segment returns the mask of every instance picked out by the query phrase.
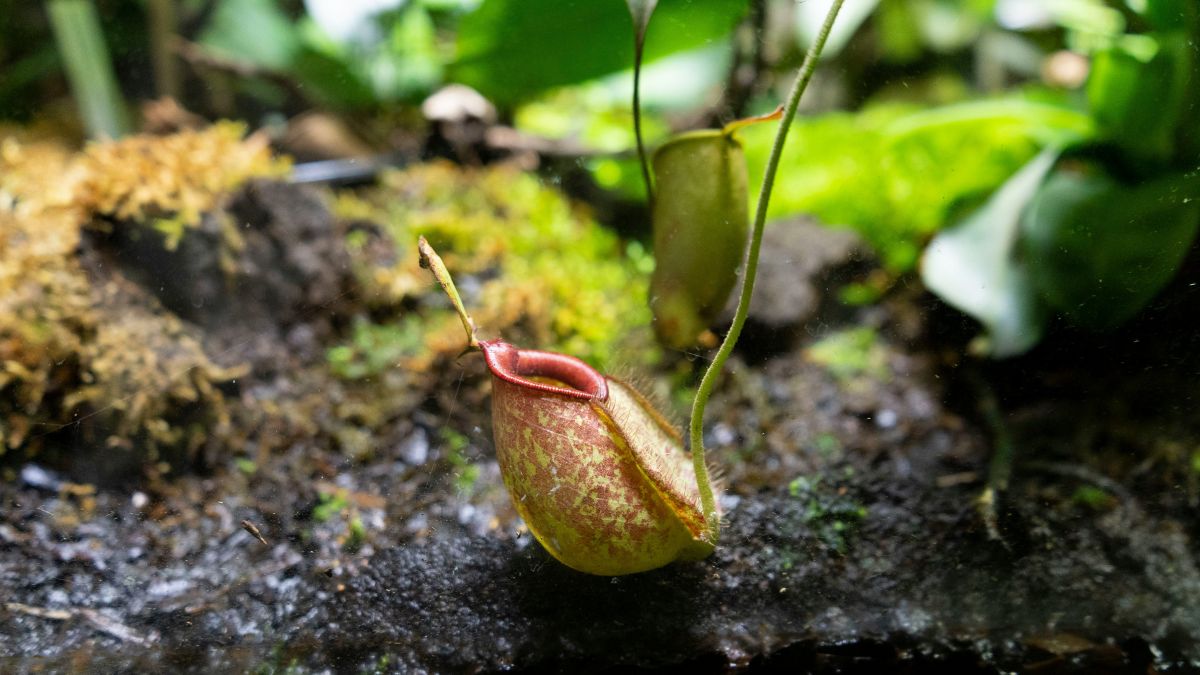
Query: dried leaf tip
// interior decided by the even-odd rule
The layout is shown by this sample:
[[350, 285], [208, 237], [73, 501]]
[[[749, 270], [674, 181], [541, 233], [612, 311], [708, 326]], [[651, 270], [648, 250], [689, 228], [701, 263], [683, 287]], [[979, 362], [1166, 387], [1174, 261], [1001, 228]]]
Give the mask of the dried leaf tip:
[[473, 320], [467, 312], [451, 276], [443, 261], [425, 238], [421, 235], [418, 242], [421, 267], [430, 270], [449, 298], [462, 323], [468, 339], [467, 350], [479, 349], [479, 343], [477, 337], [477, 328]]
[[760, 115], [735, 120], [725, 125], [722, 129], [722, 134], [729, 135], [742, 128], [763, 122], [776, 121], [782, 119], [785, 110], [784, 105], [781, 104], [772, 112]]

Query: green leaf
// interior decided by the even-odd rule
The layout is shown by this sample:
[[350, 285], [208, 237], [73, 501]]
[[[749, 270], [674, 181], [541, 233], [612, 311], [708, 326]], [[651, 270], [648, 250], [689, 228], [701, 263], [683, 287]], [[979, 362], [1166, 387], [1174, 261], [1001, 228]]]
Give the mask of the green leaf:
[[[1193, 62], [1192, 52], [1183, 33], [1155, 38], [1147, 36], [1131, 36], [1096, 55], [1087, 87], [1088, 99], [1103, 136], [1117, 143], [1131, 155], [1153, 160], [1166, 160], [1171, 154], [1175, 129], [1182, 115]], [[1153, 54], [1147, 58], [1142, 51], [1149, 51]]]
[[1034, 196], [1044, 177], [1054, 164], [1060, 152], [1056, 147], [1042, 152], [1003, 185], [984, 206], [959, 225], [941, 233], [931, 242], [924, 255], [921, 272], [925, 285], [949, 304], [974, 317], [983, 324], [988, 334], [984, 350], [997, 358], [1021, 354], [1039, 341], [1043, 330], [1044, 312], [1026, 266], [1015, 256], [1021, 213]]
[[[838, 54], [861, 25], [872, 14], [880, 0], [847, 0], [842, 9], [828, 36], [824, 51], [826, 57], [830, 58]], [[794, 5], [797, 32], [802, 45], [806, 48], [814, 41], [834, 0], [809, 0]]]
[[303, 84], [306, 97], [322, 105], [337, 109], [352, 109], [369, 107], [377, 101], [376, 93], [352, 65], [348, 60], [305, 46], [294, 57], [293, 70], [296, 77]]
[[1025, 214], [1021, 225], [1023, 245], [1032, 278], [1044, 300], [1079, 326], [1100, 330], [1115, 327], [1141, 310], [1176, 273], [1200, 226], [1200, 179], [1195, 176], [1170, 176], [1136, 186], [1126, 186], [1105, 175], [1060, 171], [1049, 177]]
[[[869, 106], [856, 114], [836, 113], [800, 119], [784, 155], [770, 211], [772, 219], [803, 213], [814, 214], [827, 223], [850, 226], [863, 235], [879, 253], [890, 271], [901, 272], [914, 268], [920, 251], [931, 235], [981, 203], [1047, 145], [1069, 145], [1092, 136], [1090, 116], [1066, 107], [1011, 96], [920, 110], [910, 105], [889, 104]], [[742, 133], [753, 185], [760, 180], [771, 140], [769, 128], [751, 127]]]
[[[629, 68], [633, 62], [634, 42], [629, 39], [630, 19], [628, 8], [615, 0], [589, 0], [580, 3], [561, 0], [485, 0], [475, 11], [464, 17], [459, 27], [457, 60], [452, 68], [451, 79], [472, 86], [494, 100], [506, 104], [551, 87], [577, 83]], [[657, 29], [646, 42], [645, 62], [717, 40], [728, 34], [747, 11], [747, 0], [659, 0], [654, 16]]]
[[1144, 7], [1140, 12], [1159, 30], [1169, 30], [1192, 27], [1197, 20], [1198, 10], [1196, 0], [1145, 0]]
[[276, 70], [285, 70], [290, 66], [300, 47], [299, 37], [296, 28], [274, 0], [220, 0], [211, 18], [198, 39], [201, 44], [229, 58]]
[[129, 127], [127, 115], [109, 55], [99, 17], [91, 0], [54, 0], [47, 5], [53, 31], [73, 95], [90, 136], [116, 138], [127, 132]]

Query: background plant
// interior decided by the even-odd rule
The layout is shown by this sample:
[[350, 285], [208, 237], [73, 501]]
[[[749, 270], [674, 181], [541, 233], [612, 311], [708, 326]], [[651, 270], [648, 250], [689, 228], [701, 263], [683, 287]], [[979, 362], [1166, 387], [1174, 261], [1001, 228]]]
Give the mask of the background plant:
[[[963, 2], [865, 0], [852, 4], [830, 38], [830, 54], [838, 61], [812, 104], [821, 110], [843, 103], [851, 112], [807, 116], [796, 124], [802, 147], [823, 151], [784, 153], [772, 218], [804, 212], [862, 233], [879, 252], [892, 278], [912, 271], [933, 235], [982, 207], [1002, 183], [1046, 148], [1060, 148], [1064, 158], [1052, 172], [1074, 173], [1079, 180], [1044, 178], [1059, 198], [1076, 200], [1079, 210], [1026, 209], [1040, 192], [988, 212], [1029, 212], [1008, 238], [999, 278], [1029, 278], [1025, 291], [999, 286], [988, 300], [959, 298], [951, 290], [965, 285], [931, 266], [924, 275], [931, 288], [996, 332], [998, 315], [986, 306], [1026, 306], [1014, 328], [1024, 342], [977, 344], [991, 354], [1017, 353], [1033, 344], [1053, 315], [1090, 328], [1108, 328], [1136, 314], [1173, 275], [1191, 241], [1186, 172], [1196, 156], [1196, 6], [1185, 0], [1061, 0], [1036, 6], [1011, 0]], [[628, 70], [635, 47], [627, 7], [614, 0], [578, 6], [544, 0], [379, 0], [328, 11], [337, 3], [289, 0], [155, 0], [144, 3], [58, 0], [42, 5], [7, 2], [0, 13], [0, 116], [24, 120], [71, 91], [93, 134], [121, 134], [124, 114], [140, 99], [171, 93], [205, 116], [236, 115], [258, 124], [314, 108], [334, 112], [376, 144], [415, 117], [415, 104], [446, 81], [471, 83], [490, 97], [521, 131], [580, 142], [587, 151], [579, 165], [611, 198], [640, 200], [645, 192], [636, 162], [616, 154], [637, 144], [629, 123]], [[677, 128], [695, 128], [770, 109], [812, 38], [826, 1], [718, 0], [698, 19], [684, 0], [664, 0], [655, 7], [659, 29], [645, 33], [644, 137], [655, 145]], [[1077, 228], [1078, 214], [1160, 179], [1163, 192], [1137, 191], [1148, 209], [1171, 195], [1180, 216], [1130, 243]], [[742, 133], [752, 181], [761, 177], [772, 142], [766, 128]], [[1089, 237], [1110, 242], [1065, 259], [1052, 253]], [[935, 246], [966, 262], [972, 256], [950, 236]], [[52, 25], [83, 27], [56, 49]], [[93, 20], [69, 22], [53, 9], [70, 7]], [[1100, 251], [1141, 250], [1123, 261], [1102, 257]], [[108, 46], [80, 59], [74, 46]], [[619, 223], [624, 232], [646, 238], [636, 223]], [[1107, 278], [1104, 287], [1068, 281]], [[836, 149], [838, 162], [812, 161]], [[1141, 269], [1136, 280], [1110, 270]], [[1092, 66], [1085, 83], [1072, 72]]]
[[1200, 78], [1197, 73], [1200, 20], [1195, 4], [1160, 0], [1137, 4], [1129, 22], [1115, 10], [1099, 11], [1068, 23], [1074, 42], [1092, 54], [1092, 69], [1086, 85], [1086, 110], [1092, 123], [1086, 133], [1052, 144], [994, 194], [986, 205], [958, 226], [935, 239], [925, 261], [922, 275], [927, 285], [950, 303], [980, 320], [988, 333], [975, 347], [998, 357], [1021, 353], [1038, 342], [1050, 317], [1060, 315], [1072, 324], [1095, 330], [1111, 329], [1136, 315], [1176, 273], [1200, 226], [1200, 176], [1196, 172], [1198, 129], [1195, 115], [1186, 113], [1200, 108]]

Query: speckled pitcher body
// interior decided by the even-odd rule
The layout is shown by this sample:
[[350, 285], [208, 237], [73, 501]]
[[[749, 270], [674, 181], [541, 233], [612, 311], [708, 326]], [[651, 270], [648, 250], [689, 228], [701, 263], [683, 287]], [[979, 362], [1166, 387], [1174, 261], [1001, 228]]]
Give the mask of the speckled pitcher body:
[[538, 541], [557, 559], [576, 570], [601, 575], [618, 575], [650, 570], [677, 560], [699, 559], [711, 553], [713, 545], [702, 540], [706, 527], [690, 456], [683, 450], [680, 436], [635, 389], [622, 381], [604, 376], [580, 360], [560, 354], [516, 348], [501, 341], [483, 341], [479, 344], [493, 377], [493, 419], [496, 453], [503, 478], [517, 509]]

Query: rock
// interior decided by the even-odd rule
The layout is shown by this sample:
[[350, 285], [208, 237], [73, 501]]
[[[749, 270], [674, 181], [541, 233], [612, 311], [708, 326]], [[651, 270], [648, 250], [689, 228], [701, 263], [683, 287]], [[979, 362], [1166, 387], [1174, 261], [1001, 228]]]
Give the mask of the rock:
[[352, 302], [354, 287], [349, 258], [332, 216], [318, 195], [309, 188], [273, 181], [253, 180], [230, 198], [227, 208], [204, 216], [198, 227], [188, 227], [172, 246], [165, 234], [144, 223], [119, 223], [107, 234], [91, 233], [88, 242], [103, 258], [111, 259], [119, 271], [158, 299], [170, 312], [203, 330], [206, 349], [224, 367], [248, 362], [258, 371], [276, 370], [288, 367], [278, 358], [287, 353], [277, 348], [302, 323], [312, 343], [331, 334], [331, 322], [346, 313]]
[[332, 215], [318, 195], [310, 189], [271, 181], [254, 181], [241, 191], [232, 203], [229, 210], [246, 242], [245, 252], [238, 260], [238, 289], [255, 306], [245, 308], [250, 311], [267, 311], [285, 325], [311, 321], [313, 313], [328, 315], [339, 308], [336, 304], [351, 287], [350, 261], [340, 234], [334, 224]]
[[[970, 527], [971, 488], [923, 490], [909, 484], [873, 493], [815, 489], [798, 497], [784, 493], [743, 499], [729, 516], [723, 544], [709, 560], [626, 577], [597, 577], [575, 572], [551, 560], [536, 544], [523, 547], [491, 538], [457, 537], [382, 553], [313, 614], [318, 620], [299, 635], [301, 643], [322, 645], [311, 666], [338, 663], [353, 671], [383, 660], [404, 672], [535, 670], [645, 668], [779, 665], [787, 669], [838, 672], [846, 666], [918, 670], [958, 662], [965, 672], [990, 672], [991, 667], [1021, 669], [1046, 658], [1046, 646], [1069, 643], [1079, 672], [1111, 660], [1144, 672], [1157, 649], [1180, 661], [1200, 658], [1200, 587], [1187, 536], [1182, 531], [1145, 541], [1126, 541], [1121, 526], [1086, 528], [1027, 503], [1016, 507], [1025, 544], [1014, 553]], [[840, 545], [823, 534], [822, 511], [838, 500], [862, 500], [867, 514]], [[1129, 510], [1125, 515], [1148, 525], [1152, 518]], [[957, 507], [961, 520], [945, 520]]]
[[[801, 217], [769, 224], [764, 232], [756, 283], [742, 344], [743, 351], [759, 354], [775, 353], [789, 347], [796, 328], [813, 321], [839, 304], [835, 294], [840, 287], [872, 266], [874, 257], [865, 243], [852, 231], [822, 226], [811, 218]], [[732, 320], [738, 299], [736, 289], [722, 316], [722, 325], [728, 325]]]

